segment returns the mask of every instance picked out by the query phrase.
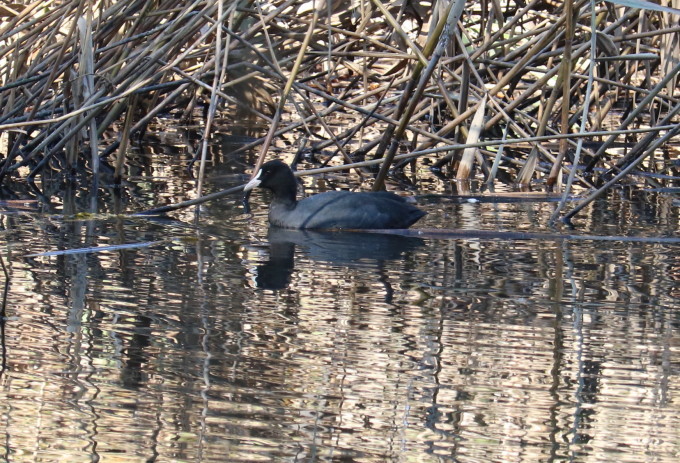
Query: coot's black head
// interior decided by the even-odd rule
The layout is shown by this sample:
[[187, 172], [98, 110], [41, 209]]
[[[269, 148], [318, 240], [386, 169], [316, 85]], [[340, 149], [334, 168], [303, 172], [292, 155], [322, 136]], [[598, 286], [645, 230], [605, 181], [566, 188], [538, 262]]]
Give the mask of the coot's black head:
[[295, 178], [293, 173], [289, 166], [280, 160], [273, 160], [264, 164], [255, 176], [245, 186], [243, 190], [247, 192], [257, 187], [264, 188], [271, 190], [275, 196], [295, 197], [297, 187]]

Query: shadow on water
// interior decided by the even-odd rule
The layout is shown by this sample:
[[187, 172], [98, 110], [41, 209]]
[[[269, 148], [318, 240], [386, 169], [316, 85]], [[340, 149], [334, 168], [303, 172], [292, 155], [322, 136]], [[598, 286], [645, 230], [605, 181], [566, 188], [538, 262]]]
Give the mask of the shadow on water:
[[[294, 269], [295, 251], [296, 245], [312, 260], [347, 266], [356, 266], [371, 263], [376, 265], [384, 285], [389, 288], [389, 282], [382, 271], [384, 262], [401, 258], [406, 253], [411, 252], [425, 244], [420, 238], [395, 235], [355, 232], [293, 230], [271, 227], [267, 235], [270, 245], [269, 260], [257, 266], [255, 280], [258, 288], [276, 290], [286, 288], [290, 283]], [[392, 291], [388, 291], [388, 298]]]

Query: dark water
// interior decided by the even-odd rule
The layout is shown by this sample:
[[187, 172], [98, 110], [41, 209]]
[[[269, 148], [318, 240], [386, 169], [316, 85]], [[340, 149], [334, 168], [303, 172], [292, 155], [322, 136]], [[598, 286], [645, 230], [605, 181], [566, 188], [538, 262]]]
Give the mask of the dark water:
[[[5, 322], [6, 367], [0, 379], [0, 427], [5, 461], [161, 461], [248, 462], [307, 461], [382, 462], [498, 461], [675, 462], [680, 456], [680, 302], [680, 263], [678, 245], [640, 242], [541, 239], [521, 240], [466, 237], [448, 240], [362, 234], [267, 231], [265, 194], [252, 195], [253, 216], [245, 215], [237, 196], [204, 206], [198, 225], [192, 211], [182, 211], [165, 220], [114, 215], [117, 210], [139, 210], [193, 194], [195, 184], [178, 166], [155, 164], [141, 168], [121, 198], [105, 194], [99, 197], [101, 216], [73, 215], [88, 210], [89, 199], [79, 193], [65, 194], [48, 207], [8, 208], [1, 217], [3, 257], [11, 272]], [[463, 203], [447, 196], [427, 195], [420, 205], [430, 213], [417, 227], [555, 233], [545, 227], [554, 202]], [[633, 194], [623, 189], [588, 210], [573, 233], [630, 236], [678, 236], [678, 207], [669, 196]], [[212, 170], [210, 188], [233, 186], [245, 180], [241, 163], [226, 159]], [[159, 241], [147, 247], [89, 253], [26, 257], [56, 250]]]

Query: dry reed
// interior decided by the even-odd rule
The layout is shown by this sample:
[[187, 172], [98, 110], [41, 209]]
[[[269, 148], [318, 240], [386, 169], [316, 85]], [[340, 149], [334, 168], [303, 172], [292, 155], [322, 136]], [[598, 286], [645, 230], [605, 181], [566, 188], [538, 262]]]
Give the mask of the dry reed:
[[[490, 185], [502, 168], [520, 185], [541, 184], [568, 194], [573, 182], [588, 187], [600, 183], [600, 193], [632, 170], [657, 170], [651, 150], [671, 147], [678, 130], [680, 54], [679, 0], [668, 0], [665, 7], [637, 0], [598, 2], [583, 0], [556, 2], [540, 0], [503, 2], [343, 0], [247, 0], [235, 1], [63, 0], [49, 3], [18, 1], [0, 7], [0, 183], [23, 177], [33, 182], [46, 167], [69, 174], [85, 167], [95, 184], [101, 169], [110, 167], [118, 182], [123, 176], [127, 147], [162, 110], [190, 116], [200, 104], [206, 104], [199, 180], [202, 184], [208, 141], [216, 117], [234, 118], [237, 110], [270, 125], [268, 135], [242, 149], [259, 148], [258, 166], [267, 156], [273, 138], [308, 124], [322, 125], [329, 136], [312, 144], [317, 151], [334, 144], [345, 168], [381, 164], [374, 186], [381, 189], [389, 172], [411, 159], [427, 156], [462, 183], [482, 172]], [[350, 122], [341, 133], [333, 133], [326, 120], [335, 116]], [[611, 148], [623, 135], [633, 148], [625, 155]], [[592, 194], [567, 216], [571, 216], [592, 200]], [[368, 127], [379, 135], [367, 139]], [[612, 135], [601, 141], [608, 127]]]

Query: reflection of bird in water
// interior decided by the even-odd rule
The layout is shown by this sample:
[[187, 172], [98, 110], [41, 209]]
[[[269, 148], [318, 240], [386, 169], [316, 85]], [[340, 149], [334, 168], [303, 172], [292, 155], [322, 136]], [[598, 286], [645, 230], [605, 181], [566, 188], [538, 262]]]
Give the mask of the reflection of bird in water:
[[425, 244], [421, 238], [373, 233], [293, 230], [270, 227], [268, 235], [270, 246], [269, 261], [257, 266], [255, 280], [257, 286], [264, 289], [282, 289], [288, 286], [294, 269], [295, 245], [299, 246], [302, 252], [312, 260], [352, 267], [375, 267], [378, 272], [378, 279], [385, 285], [386, 301], [391, 301], [392, 289], [384, 265], [386, 261], [401, 259], [403, 255], [414, 251]]

